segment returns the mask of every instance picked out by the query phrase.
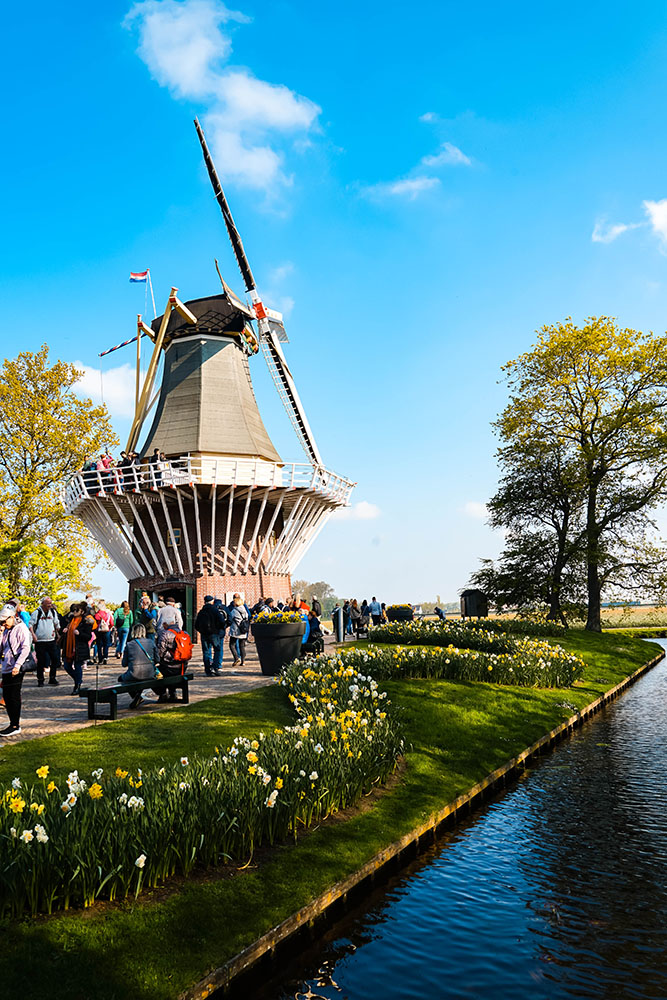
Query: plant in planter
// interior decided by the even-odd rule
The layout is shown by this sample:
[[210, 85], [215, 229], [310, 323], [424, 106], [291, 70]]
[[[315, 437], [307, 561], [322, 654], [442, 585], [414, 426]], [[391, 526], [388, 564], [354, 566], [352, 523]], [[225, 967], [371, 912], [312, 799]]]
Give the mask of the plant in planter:
[[408, 604], [393, 604], [386, 607], [386, 611], [387, 617], [390, 622], [401, 621], [412, 621], [414, 618], [414, 610], [412, 605]]
[[251, 625], [262, 673], [266, 675], [277, 675], [283, 666], [298, 658], [300, 649], [307, 625], [302, 613], [297, 611], [270, 612], [262, 611], [253, 618]]

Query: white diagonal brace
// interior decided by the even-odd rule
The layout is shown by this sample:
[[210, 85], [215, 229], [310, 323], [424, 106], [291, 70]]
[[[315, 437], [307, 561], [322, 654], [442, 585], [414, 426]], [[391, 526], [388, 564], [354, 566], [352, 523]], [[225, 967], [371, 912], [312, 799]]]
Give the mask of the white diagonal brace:
[[297, 544], [303, 533], [308, 527], [320, 508], [317, 498], [311, 496], [306, 499], [299, 516], [293, 525], [289, 535], [284, 538], [280, 548], [280, 552], [276, 557], [273, 567], [274, 571], [279, 572], [285, 572], [284, 566], [288, 560], [289, 554], [292, 548]]
[[242, 569], [243, 575], [247, 573], [249, 564], [253, 553], [259, 529], [269, 495], [271, 491], [271, 487], [270, 486], [265, 489], [264, 494], [256, 521], [251, 541], [249, 545], [243, 570]]
[[153, 546], [149, 535], [139, 514], [139, 504], [131, 500], [133, 507], [135, 520], [138, 525], [150, 552], [152, 556], [154, 565], [155, 573], [159, 576], [163, 574], [163, 570], [156, 552]]
[[277, 540], [276, 545], [265, 567], [265, 572], [269, 573], [271, 566], [275, 560], [276, 554], [280, 549], [282, 543], [289, 533], [297, 513], [301, 507], [304, 497], [302, 493], [297, 499], [288, 519], [283, 525], [283, 529]]
[[122, 521], [126, 527], [126, 532], [131, 542], [136, 548], [144, 565], [144, 568], [149, 576], [153, 573], [150, 562], [144, 553], [140, 545], [133, 528], [130, 524], [121, 506], [114, 496], [111, 496], [112, 503]]
[[253, 487], [249, 486], [246, 501], [239, 534], [236, 556], [232, 571], [233, 575], [237, 573], [241, 552], [241, 547], [247, 521], [250, 504], [253, 493]]
[[274, 572], [283, 572], [283, 565], [286, 561], [287, 556], [290, 549], [312, 518], [314, 513], [319, 509], [318, 498], [306, 495], [303, 497], [304, 502], [299, 514], [299, 517], [295, 519], [290, 531], [284, 535], [276, 551], [275, 558], [271, 565]]
[[151, 501], [146, 496], [146, 506], [155, 531], [155, 534], [159, 543], [165, 560], [165, 564], [168, 568], [168, 572], [173, 574], [174, 570], [173, 565], [170, 558], [161, 532], [160, 532], [156, 517], [152, 508], [153, 506]]
[[176, 487], [175, 489], [179, 510], [183, 535], [185, 542], [188, 562], [189, 572], [193, 574], [194, 570], [189, 535], [186, 519], [184, 514], [184, 510], [180, 488]]
[[198, 551], [199, 569], [202, 576], [204, 572], [203, 550], [202, 541], [200, 519], [198, 495], [196, 486], [193, 481], [192, 487], [193, 493], [193, 499], [195, 515], [196, 536]]
[[262, 557], [270, 538], [273, 527], [277, 518], [278, 514], [281, 509], [284, 497], [287, 493], [287, 489], [282, 489], [279, 500], [275, 508], [266, 532], [266, 534], [257, 556], [254, 569], [251, 570], [254, 574], [258, 573], [261, 563]]
[[159, 493], [163, 508], [167, 525], [175, 556], [179, 572], [182, 576], [184, 572], [179, 550], [176, 541], [175, 533], [172, 524], [163, 490], [160, 488]]

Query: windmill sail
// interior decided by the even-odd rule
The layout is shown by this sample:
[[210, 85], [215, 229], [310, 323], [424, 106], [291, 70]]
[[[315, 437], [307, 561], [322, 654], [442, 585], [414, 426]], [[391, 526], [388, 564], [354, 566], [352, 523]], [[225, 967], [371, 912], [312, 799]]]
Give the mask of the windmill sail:
[[203, 153], [204, 159], [216, 199], [221, 209], [229, 237], [239, 268], [252, 302], [255, 316], [257, 320], [263, 353], [276, 388], [294, 429], [311, 462], [318, 466], [323, 465], [320, 454], [280, 344], [280, 339], [286, 339], [282, 322], [264, 306], [258, 293], [250, 265], [215, 168], [199, 121], [195, 119], [195, 125]]

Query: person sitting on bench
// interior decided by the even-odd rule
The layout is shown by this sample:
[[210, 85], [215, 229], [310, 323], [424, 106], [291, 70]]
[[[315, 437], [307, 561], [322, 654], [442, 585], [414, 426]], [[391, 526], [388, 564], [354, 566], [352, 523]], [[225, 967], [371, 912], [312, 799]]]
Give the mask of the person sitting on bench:
[[[147, 637], [145, 625], [138, 623], [132, 627], [129, 640], [123, 653], [122, 666], [128, 668], [117, 679], [122, 683], [131, 683], [137, 681], [148, 681], [162, 676], [157, 668], [158, 658], [158, 651], [153, 637]], [[140, 691], [133, 698], [130, 704], [130, 708], [137, 708], [144, 699]]]
[[[159, 658], [159, 669], [164, 677], [181, 675], [184, 671], [184, 663], [176, 659], [176, 638], [174, 630], [167, 627], [163, 632], [158, 631], [157, 653]], [[158, 701], [162, 703], [168, 701], [172, 702], [178, 700], [175, 688], [169, 688], [168, 692], [164, 691], [159, 694]]]

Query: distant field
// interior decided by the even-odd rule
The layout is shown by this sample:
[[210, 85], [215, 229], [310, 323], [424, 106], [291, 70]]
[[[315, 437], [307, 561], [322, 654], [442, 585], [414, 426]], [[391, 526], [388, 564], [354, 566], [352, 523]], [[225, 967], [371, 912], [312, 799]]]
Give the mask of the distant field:
[[[624, 628], [667, 628], [667, 606], [649, 605], [627, 607], [603, 608], [601, 614], [603, 629]], [[452, 620], [460, 618], [460, 614], [448, 614], [447, 619]], [[506, 615], [491, 615], [491, 617], [516, 617], [512, 614]], [[431, 618], [436, 617], [429, 615], [425, 617]]]

